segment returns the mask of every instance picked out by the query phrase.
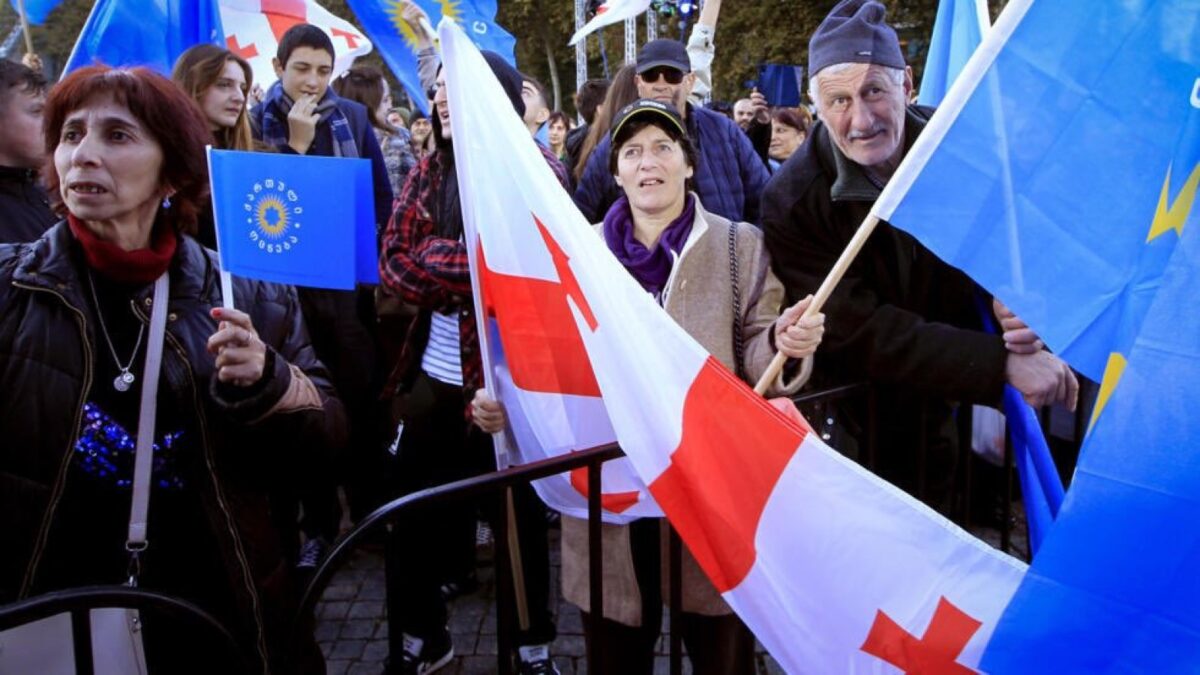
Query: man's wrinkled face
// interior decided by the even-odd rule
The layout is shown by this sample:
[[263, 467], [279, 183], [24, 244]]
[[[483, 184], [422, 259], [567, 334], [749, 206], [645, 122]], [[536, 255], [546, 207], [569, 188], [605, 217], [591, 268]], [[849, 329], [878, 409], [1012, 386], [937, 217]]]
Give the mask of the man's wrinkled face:
[[832, 73], [823, 71], [817, 75], [819, 86], [818, 114], [825, 123], [835, 143], [845, 156], [864, 167], [874, 167], [889, 175], [901, 159], [906, 105], [912, 88], [911, 73], [905, 72], [902, 83], [897, 84], [887, 68], [873, 64], [851, 64]]

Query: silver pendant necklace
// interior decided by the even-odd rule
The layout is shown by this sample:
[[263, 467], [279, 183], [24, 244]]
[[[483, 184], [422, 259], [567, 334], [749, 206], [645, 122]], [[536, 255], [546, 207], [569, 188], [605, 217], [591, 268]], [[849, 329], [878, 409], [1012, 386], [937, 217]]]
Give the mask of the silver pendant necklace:
[[96, 291], [94, 285], [94, 281], [90, 270], [87, 270], [88, 283], [96, 308], [96, 312], [103, 335], [113, 360], [120, 372], [111, 383], [117, 392], [127, 392], [137, 379], [131, 370], [142, 341], [145, 328], [144, 322], [140, 326], [135, 346], [127, 364], [123, 365], [118, 357], [114, 346], [107, 330]]

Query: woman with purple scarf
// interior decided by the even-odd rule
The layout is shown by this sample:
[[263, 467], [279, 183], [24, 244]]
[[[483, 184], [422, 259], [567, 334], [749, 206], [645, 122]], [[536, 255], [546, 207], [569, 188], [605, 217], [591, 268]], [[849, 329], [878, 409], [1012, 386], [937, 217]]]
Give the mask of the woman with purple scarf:
[[[696, 194], [687, 189], [695, 166], [695, 152], [676, 109], [655, 100], [641, 99], [618, 111], [612, 128], [609, 167], [623, 193], [596, 228], [619, 261], [690, 335], [739, 376], [752, 384], [764, 372], [777, 350], [796, 360], [812, 355], [821, 341], [824, 315], [800, 319], [812, 296], [782, 311], [785, 290], [771, 271], [760, 230], [745, 223], [735, 223], [705, 211]], [[621, 647], [604, 651], [603, 673], [648, 674], [654, 671], [654, 648], [659, 635], [666, 584], [663, 520], [650, 518], [623, 525], [603, 524], [604, 590], [604, 643]], [[681, 632], [695, 675], [754, 674], [754, 637], [723, 600], [685, 547], [682, 566], [683, 610], [681, 623], [671, 628]], [[585, 633], [595, 628], [589, 612], [587, 521], [562, 516], [562, 573], [564, 597], [582, 609]], [[471, 407], [475, 423], [488, 433], [502, 430], [505, 420], [502, 406], [479, 391]], [[792, 395], [803, 385], [806, 375], [787, 367], [770, 389], [772, 395]]]

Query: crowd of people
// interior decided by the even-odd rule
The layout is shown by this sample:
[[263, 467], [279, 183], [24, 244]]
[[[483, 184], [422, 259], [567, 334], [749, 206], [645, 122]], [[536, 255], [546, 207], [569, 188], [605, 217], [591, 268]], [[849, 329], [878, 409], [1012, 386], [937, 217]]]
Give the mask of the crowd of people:
[[[275, 83], [255, 83], [248, 62], [218, 45], [198, 45], [181, 55], [169, 79], [146, 68], [85, 67], [50, 86], [37, 64], [0, 60], [0, 424], [0, 539], [0, 603], [74, 586], [123, 582], [132, 569], [126, 535], [140, 420], [154, 408], [149, 546], [135, 554], [140, 585], [191, 600], [228, 626], [263, 672], [324, 672], [312, 635], [297, 644], [289, 631], [300, 587], [343, 528], [393, 497], [495, 469], [492, 438], [506, 423], [504, 403], [486, 395], [444, 70], [419, 7], [406, 2], [402, 15], [414, 31], [430, 116], [397, 107], [383, 72], [362, 64], [334, 77], [334, 45], [322, 29], [299, 23], [279, 40]], [[790, 358], [771, 393], [869, 381], [877, 393], [879, 475], [944, 509], [958, 447], [951, 416], [961, 403], [997, 405], [1007, 383], [1034, 405], [1074, 404], [1079, 386], [1072, 371], [1000, 302], [903, 231], [882, 222], [820, 313], [802, 317], [817, 290], [933, 111], [913, 104], [913, 78], [882, 4], [874, 0], [842, 0], [808, 43], [811, 106], [775, 106], [754, 90], [723, 112], [696, 96], [710, 88], [719, 0], [708, 0], [690, 41], [651, 40], [609, 80], [587, 80], [575, 95], [577, 117], [552, 108], [544, 85], [489, 51], [483, 56], [556, 177], [618, 261], [678, 324], [738, 376], [753, 384], [777, 352]], [[370, 160], [382, 283], [347, 292], [233, 278], [231, 310], [224, 303], [205, 154], [206, 147]], [[453, 659], [445, 601], [473, 589], [478, 521], [506, 517], [485, 504], [464, 504], [398, 521], [383, 537], [390, 655], [386, 673], [431, 674]], [[654, 518], [603, 527], [605, 594], [602, 623], [589, 608], [586, 522], [562, 516], [562, 595], [582, 610], [585, 630], [611, 636], [604, 673], [651, 673], [663, 610], [662, 523]], [[527, 484], [513, 492], [529, 626], [517, 635], [515, 663], [523, 674], [557, 674], [547, 528], [556, 521]], [[684, 556], [682, 634], [695, 674], [754, 673], [754, 638], [688, 555]], [[180, 625], [152, 616], [144, 624], [151, 673], [223, 672]], [[842, 451], [853, 456], [866, 428], [866, 407], [853, 399], [837, 411]], [[166, 337], [156, 345], [147, 326], [165, 301]], [[162, 359], [158, 383], [143, 382], [146, 362]], [[985, 314], [995, 315], [1003, 333], [984, 331]], [[812, 376], [797, 364], [814, 356]]]

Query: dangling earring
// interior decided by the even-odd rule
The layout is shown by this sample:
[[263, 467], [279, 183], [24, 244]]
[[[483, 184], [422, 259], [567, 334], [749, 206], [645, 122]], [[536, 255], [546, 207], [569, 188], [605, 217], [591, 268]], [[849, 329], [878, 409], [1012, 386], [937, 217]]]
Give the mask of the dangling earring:
[[163, 200], [161, 205], [164, 210], [171, 208], [171, 203], [170, 196], [166, 196]]

